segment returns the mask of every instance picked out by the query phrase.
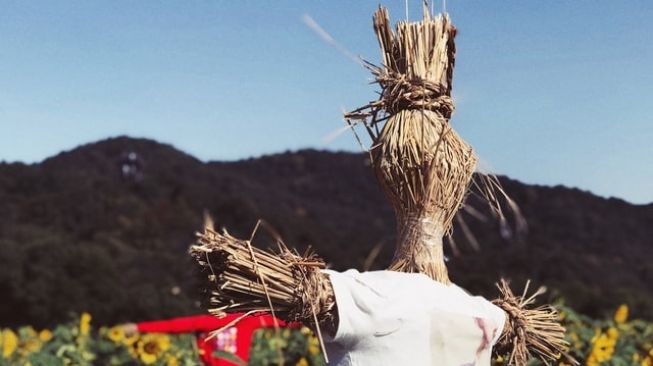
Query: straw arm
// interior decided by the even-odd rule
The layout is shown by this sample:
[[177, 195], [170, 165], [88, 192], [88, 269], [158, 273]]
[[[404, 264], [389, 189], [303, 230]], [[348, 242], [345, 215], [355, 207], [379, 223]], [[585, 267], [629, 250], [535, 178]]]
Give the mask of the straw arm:
[[249, 241], [233, 237], [226, 233], [218, 233], [206, 227], [203, 233], [198, 233], [197, 244], [190, 247], [190, 253], [206, 273], [210, 289], [210, 312], [215, 314], [239, 312], [269, 312], [289, 322], [301, 322], [314, 328], [321, 326], [330, 331], [335, 330], [337, 326], [335, 298], [328, 275], [322, 272], [325, 263], [311, 251], [301, 255], [281, 245], [278, 254], [253, 247]]
[[565, 362], [574, 365], [578, 365], [577, 361], [567, 353], [569, 345], [564, 339], [565, 329], [559, 322], [559, 318], [556, 309], [551, 306], [544, 306], [532, 307], [536, 297], [545, 292], [544, 288], [539, 289], [531, 295], [527, 297], [528, 282], [521, 296], [516, 296], [512, 291], [504, 279], [497, 285], [501, 294], [500, 298], [493, 300], [494, 304], [501, 308], [506, 313], [506, 321], [501, 335], [494, 349], [495, 354], [504, 356], [509, 355], [507, 365], [526, 366], [532, 357], [540, 358], [545, 364], [565, 357]]

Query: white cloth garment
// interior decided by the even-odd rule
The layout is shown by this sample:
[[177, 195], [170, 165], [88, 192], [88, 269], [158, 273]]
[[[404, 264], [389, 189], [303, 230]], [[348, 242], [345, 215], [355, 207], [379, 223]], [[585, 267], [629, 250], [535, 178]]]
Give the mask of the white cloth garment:
[[329, 365], [346, 366], [354, 365], [433, 366], [490, 366], [491, 349], [501, 334], [505, 318], [504, 311], [483, 298], [471, 296], [456, 285], [445, 285], [434, 281], [424, 274], [387, 271], [359, 272], [355, 270], [340, 272], [327, 270], [332, 284], [338, 309], [339, 322], [336, 334], [331, 338], [325, 338]]

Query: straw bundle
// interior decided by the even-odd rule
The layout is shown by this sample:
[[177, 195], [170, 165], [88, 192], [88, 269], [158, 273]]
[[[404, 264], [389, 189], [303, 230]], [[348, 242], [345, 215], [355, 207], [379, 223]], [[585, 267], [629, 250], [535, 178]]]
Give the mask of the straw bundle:
[[423, 20], [418, 22], [398, 22], [395, 33], [391, 28], [387, 9], [381, 8], [374, 14], [374, 27], [381, 48], [383, 68], [366, 63], [381, 88], [380, 99], [344, 115], [350, 121], [363, 121], [373, 140], [371, 155], [375, 175], [396, 213], [398, 229], [398, 244], [390, 270], [425, 273], [439, 282], [449, 283], [443, 252], [442, 238], [450, 233], [452, 222], [466, 195], [477, 161], [472, 149], [451, 127], [448, 121], [454, 109], [451, 90], [455, 51], [454, 39], [456, 30], [446, 13], [433, 17], [425, 6]]
[[307, 324], [329, 324], [334, 321], [335, 311], [335, 300], [328, 277], [320, 271], [324, 268], [324, 262], [312, 252], [308, 252], [301, 256], [291, 251], [280, 242], [278, 253], [273, 253], [253, 247], [249, 240], [236, 239], [227, 233], [218, 233], [207, 227], [203, 233], [198, 233], [197, 243], [190, 248], [190, 253], [207, 272], [212, 289], [210, 303], [216, 307], [209, 310], [215, 315], [237, 312], [251, 313], [261, 311], [270, 312], [274, 315], [291, 322], [300, 321]]
[[[363, 123], [373, 141], [370, 153], [376, 178], [393, 207], [397, 218], [398, 243], [390, 270], [423, 273], [440, 282], [449, 283], [443, 252], [443, 237], [450, 234], [453, 220], [462, 204], [472, 181], [477, 159], [472, 149], [448, 124], [454, 109], [451, 92], [455, 53], [454, 39], [457, 31], [446, 13], [433, 17], [424, 5], [424, 19], [418, 22], [398, 22], [395, 32], [391, 28], [388, 11], [382, 7], [374, 14], [374, 27], [380, 45], [383, 63], [381, 67], [366, 63], [381, 89], [380, 98], [345, 115], [349, 123]], [[506, 312], [507, 319], [498, 349], [511, 354], [509, 363], [524, 366], [532, 353], [545, 361], [557, 358], [566, 346], [563, 327], [559, 325], [555, 309], [548, 307], [530, 308], [540, 290], [530, 297], [513, 295], [506, 283], [501, 283], [502, 298], [493, 301]], [[481, 175], [473, 185], [501, 220], [505, 220], [499, 200], [503, 197], [514, 212], [519, 225], [522, 219], [517, 207], [503, 191], [496, 177]]]
[[[494, 300], [493, 303], [503, 309], [506, 314], [506, 324], [494, 350], [495, 354], [502, 355], [510, 354], [508, 361], [508, 365], [526, 366], [532, 354], [547, 363], [561, 358], [568, 348], [568, 344], [564, 339], [565, 328], [559, 324], [557, 310], [551, 306], [532, 307], [536, 297], [545, 292], [544, 288], [539, 289], [531, 295], [527, 296], [529, 283], [526, 284], [523, 294], [519, 296], [514, 295], [506, 281], [502, 280], [497, 286], [501, 293], [501, 298]], [[571, 356], [564, 354], [566, 361], [570, 364], [578, 364]]]

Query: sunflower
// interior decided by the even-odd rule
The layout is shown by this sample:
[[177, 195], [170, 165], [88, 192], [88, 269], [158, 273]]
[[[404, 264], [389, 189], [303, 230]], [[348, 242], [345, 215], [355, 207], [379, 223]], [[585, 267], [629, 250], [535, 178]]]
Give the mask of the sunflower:
[[642, 361], [642, 366], [652, 366], [653, 364], [653, 358], [646, 356]]
[[317, 337], [311, 335], [308, 339], [309, 339], [308, 344], [308, 353], [314, 356], [320, 353], [321, 349], [320, 348], [319, 339], [318, 341]]
[[24, 357], [32, 353], [36, 352], [40, 350], [42, 346], [42, 342], [37, 338], [27, 338], [29, 339], [24, 339], [20, 341], [18, 345], [19, 353]]
[[18, 338], [16, 334], [10, 329], [5, 329], [2, 333], [2, 356], [5, 358], [9, 358], [13, 353], [16, 349], [18, 345]]
[[166, 366], [179, 366], [179, 361], [177, 357], [173, 355], [167, 355], [166, 358]]
[[622, 324], [627, 320], [629, 311], [627, 304], [623, 304], [619, 306], [614, 315], [614, 321], [619, 324]]
[[89, 334], [90, 330], [91, 315], [89, 313], [83, 312], [80, 318], [79, 331], [81, 336], [86, 336]]
[[170, 348], [170, 340], [168, 336], [163, 334], [150, 333], [143, 336], [137, 343], [137, 352], [140, 359], [144, 364], [151, 364], [157, 361], [161, 354]]
[[51, 331], [47, 329], [43, 329], [43, 330], [39, 332], [38, 336], [41, 341], [43, 342], [47, 342], [53, 338], [53, 335]]
[[125, 333], [122, 339], [122, 343], [127, 346], [131, 346], [135, 344], [138, 340], [139, 338], [139, 334], [137, 333], [133, 333], [130, 335]]
[[108, 331], [107, 337], [112, 341], [115, 343], [120, 343], [125, 337], [125, 336], [124, 332], [121, 326], [115, 326], [111, 328]]
[[590, 355], [587, 361], [587, 366], [594, 366], [606, 361], [610, 359], [614, 353], [617, 340], [614, 334], [600, 334], [594, 337], [593, 342], [593, 347]]

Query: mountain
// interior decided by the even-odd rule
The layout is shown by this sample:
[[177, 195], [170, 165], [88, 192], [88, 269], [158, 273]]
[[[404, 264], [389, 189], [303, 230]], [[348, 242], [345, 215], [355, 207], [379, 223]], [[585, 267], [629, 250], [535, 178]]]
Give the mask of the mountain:
[[[263, 219], [291, 245], [301, 250], [310, 245], [336, 269], [361, 268], [370, 263], [373, 269], [383, 268], [391, 258], [395, 232], [393, 212], [375, 184], [366, 155], [305, 150], [233, 162], [203, 162], [168, 145], [149, 140], [117, 137], [78, 147], [35, 164], [0, 163], [0, 295], [0, 324], [11, 325], [23, 324], [48, 325], [67, 317], [69, 312], [90, 311], [100, 323], [153, 319], [202, 311], [199, 281], [186, 250], [202, 224], [202, 212], [212, 213], [217, 224], [236, 236], [249, 237], [258, 219]], [[494, 282], [503, 276], [512, 280], [516, 290], [530, 277], [535, 285], [547, 285], [551, 298], [561, 296], [571, 305], [588, 315], [599, 315], [626, 301], [636, 316], [653, 319], [653, 209], [653, 205], [632, 205], [619, 199], [604, 199], [576, 189], [527, 185], [502, 176], [502, 185], [519, 205], [528, 223], [528, 232], [512, 236], [494, 220], [465, 219], [481, 246], [476, 251], [458, 227], [454, 234], [458, 255], [447, 247], [452, 280], [471, 291], [494, 297]], [[265, 247], [271, 244], [272, 236], [261, 228], [254, 244]], [[378, 245], [381, 249], [377, 257], [369, 255]], [[470, 206], [479, 207], [472, 196]]]

